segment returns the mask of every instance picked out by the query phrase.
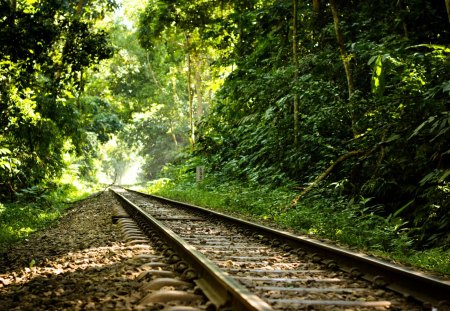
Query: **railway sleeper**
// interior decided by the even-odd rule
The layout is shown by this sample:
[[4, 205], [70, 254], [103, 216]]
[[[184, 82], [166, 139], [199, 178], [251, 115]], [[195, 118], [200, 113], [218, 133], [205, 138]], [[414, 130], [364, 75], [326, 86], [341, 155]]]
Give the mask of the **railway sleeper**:
[[[276, 309], [285, 310], [311, 310], [324, 308], [328, 310], [328, 306], [332, 306], [362, 310], [393, 308], [398, 309], [398, 301], [405, 298], [392, 298], [395, 294], [389, 293], [384, 301], [384, 290], [392, 289], [398, 293], [405, 293], [406, 302], [428, 298], [419, 292], [414, 292], [407, 283], [389, 273], [378, 273], [379, 267], [386, 267], [397, 273], [397, 268], [392, 265], [382, 263], [366, 255], [356, 254], [306, 238], [299, 239], [289, 233], [281, 233], [283, 238], [276, 237], [275, 230], [256, 225], [257, 229], [248, 229], [250, 223], [241, 221], [248, 228], [238, 229], [230, 224], [230, 219], [219, 222], [234, 234], [222, 233], [216, 220], [208, 227], [198, 228], [197, 224], [206, 222], [207, 218], [212, 218], [213, 212], [205, 212], [211, 215], [199, 221], [200, 216], [184, 216], [184, 209], [178, 217], [175, 210], [170, 211], [167, 205], [162, 209], [172, 216], [163, 217], [160, 209], [157, 213], [160, 221], [165, 219], [168, 226], [172, 226], [172, 235], [176, 233], [185, 237], [220, 267], [231, 274], [244, 273], [232, 277], [256, 292]], [[220, 289], [193, 269], [191, 278], [216, 307], [233, 308], [229, 300], [227, 290]], [[259, 246], [254, 247], [225, 242], [242, 240], [251, 237], [267, 245], [280, 252], [276, 257], [261, 251], [254, 256], [251, 251], [241, 255], [228, 254], [230, 250], [258, 250]], [[308, 261], [313, 264], [307, 267], [308, 271], [327, 269], [330, 274], [334, 271], [347, 274], [347, 281], [343, 281], [338, 277], [300, 276], [300, 268], [292, 262], [282, 262], [289, 259], [295, 261], [294, 256], [298, 262]], [[448, 309], [448, 302], [435, 299], [424, 307], [439, 311]], [[262, 270], [269, 265], [279, 270], [278, 277], [272, 277], [269, 271], [246, 275], [257, 270]], [[364, 287], [348, 287], [348, 283], [359, 284], [359, 280], [368, 280], [373, 283], [364, 282]], [[338, 299], [331, 299], [323, 293], [339, 293]], [[294, 270], [294, 274], [287, 272], [282, 272], [277, 266]], [[162, 240], [156, 242], [161, 250], [167, 248]], [[158, 204], [154, 203], [150, 213], [156, 209]], [[416, 303], [413, 310], [420, 310]], [[226, 244], [224, 251], [218, 249]], [[330, 259], [329, 251], [335, 254]], [[175, 202], [179, 207], [183, 204]], [[437, 283], [436, 286], [446, 287]], [[185, 268], [185, 274], [190, 268]], [[139, 223], [144, 227], [144, 222]]]

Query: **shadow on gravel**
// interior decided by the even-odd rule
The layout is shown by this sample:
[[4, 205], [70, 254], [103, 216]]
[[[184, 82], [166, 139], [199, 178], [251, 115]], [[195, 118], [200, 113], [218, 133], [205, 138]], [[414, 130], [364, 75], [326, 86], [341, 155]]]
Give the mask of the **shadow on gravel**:
[[128, 309], [129, 304], [137, 299], [138, 284], [135, 280], [137, 271], [131, 258], [138, 253], [152, 252], [147, 248], [137, 251], [122, 243], [122, 235], [116, 226], [112, 224], [111, 217], [114, 207], [120, 205], [110, 192], [105, 192], [97, 197], [86, 200], [76, 204], [47, 230], [33, 234], [27, 239], [11, 247], [6, 254], [0, 255], [0, 310], [81, 310]]
[[[74, 309], [94, 309], [99, 306], [112, 309], [123, 308], [139, 299], [138, 289], [141, 284], [134, 280], [139, 272], [134, 268], [133, 261], [123, 257], [123, 261], [101, 265], [96, 263], [77, 268], [69, 268], [74, 263], [69, 263], [67, 267], [72, 271], [66, 271], [61, 267], [39, 267], [37, 273], [33, 272], [34, 268], [27, 268], [19, 272], [10, 273], [14, 278], [14, 284], [4, 285], [0, 290], [0, 310], [51, 310]], [[105, 248], [101, 248], [101, 253]]]

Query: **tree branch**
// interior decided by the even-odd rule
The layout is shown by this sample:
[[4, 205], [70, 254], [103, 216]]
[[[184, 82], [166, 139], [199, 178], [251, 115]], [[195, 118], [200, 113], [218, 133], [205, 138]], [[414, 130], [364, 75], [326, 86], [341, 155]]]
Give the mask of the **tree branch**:
[[317, 186], [319, 182], [326, 178], [339, 164], [350, 158], [360, 156], [367, 153], [367, 150], [361, 149], [357, 150], [354, 150], [347, 153], [341, 156], [335, 161], [320, 175], [315, 179], [313, 183], [312, 183], [293, 199], [291, 204], [294, 205], [305, 195], [310, 192], [313, 188]]

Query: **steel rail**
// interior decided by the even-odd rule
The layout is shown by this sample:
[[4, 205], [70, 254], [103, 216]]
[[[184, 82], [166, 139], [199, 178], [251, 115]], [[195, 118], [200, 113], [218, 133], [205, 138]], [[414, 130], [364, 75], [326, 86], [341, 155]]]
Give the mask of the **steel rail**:
[[144, 211], [115, 190], [111, 189], [130, 216], [151, 225], [152, 229], [157, 232], [176, 253], [195, 270], [198, 276], [196, 283], [203, 290], [205, 294], [217, 307], [228, 307], [233, 310], [266, 311], [273, 311], [272, 307], [224, 272], [197, 250], [182, 239], [160, 221], [144, 212]]
[[424, 273], [418, 272], [389, 263], [362, 253], [358, 253], [334, 246], [306, 237], [298, 236], [286, 231], [282, 231], [248, 221], [237, 218], [201, 207], [169, 199], [159, 196], [148, 194], [133, 190], [127, 189], [129, 191], [151, 198], [160, 202], [177, 206], [196, 210], [211, 215], [217, 216], [245, 227], [256, 233], [262, 234], [274, 239], [281, 239], [287, 244], [294, 248], [300, 248], [311, 254], [318, 259], [326, 262], [331, 260], [337, 264], [339, 269], [361, 277], [372, 282], [377, 286], [388, 288], [405, 296], [433, 306], [441, 306], [446, 309], [450, 304], [449, 300], [450, 294], [450, 280], [442, 280]]

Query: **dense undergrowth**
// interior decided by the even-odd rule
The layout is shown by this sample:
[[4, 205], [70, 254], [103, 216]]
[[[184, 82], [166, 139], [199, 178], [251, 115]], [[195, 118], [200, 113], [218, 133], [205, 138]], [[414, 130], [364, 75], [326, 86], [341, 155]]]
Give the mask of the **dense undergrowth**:
[[166, 179], [162, 179], [148, 184], [144, 189], [151, 193], [233, 214], [260, 222], [265, 224], [287, 229], [299, 234], [305, 234], [320, 239], [327, 239], [346, 247], [372, 254], [385, 259], [444, 274], [450, 275], [450, 249], [442, 247], [437, 247], [420, 250], [413, 247], [414, 241], [409, 234], [411, 229], [403, 219], [399, 217], [384, 218], [376, 214], [377, 206], [373, 204], [369, 198], [348, 199], [339, 194], [335, 184], [322, 185], [294, 206], [290, 203], [298, 191], [292, 185], [276, 188], [263, 185], [253, 185], [221, 180], [220, 178], [209, 177], [199, 183], [195, 182], [195, 176], [186, 175], [176, 182]]

